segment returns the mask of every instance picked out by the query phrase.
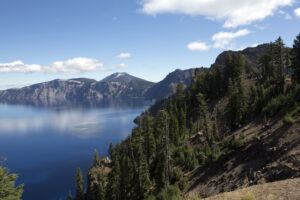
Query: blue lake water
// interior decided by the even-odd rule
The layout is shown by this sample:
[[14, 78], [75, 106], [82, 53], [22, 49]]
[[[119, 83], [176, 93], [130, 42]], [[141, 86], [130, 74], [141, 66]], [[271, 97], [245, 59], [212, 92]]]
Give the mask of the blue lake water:
[[65, 199], [69, 191], [73, 192], [75, 187], [74, 175], [79, 166], [85, 173], [92, 163], [94, 149], [107, 155], [107, 150], [110, 142], [116, 143], [127, 137], [134, 126], [133, 119], [146, 109], [142, 106], [131, 108], [127, 107], [117, 108], [75, 108], [53, 109], [37, 108], [25, 106], [18, 106], [0, 105], [0, 160], [6, 160], [3, 165], [10, 169], [10, 172], [19, 174], [18, 183], [25, 183], [23, 198], [25, 200], [54, 200]]

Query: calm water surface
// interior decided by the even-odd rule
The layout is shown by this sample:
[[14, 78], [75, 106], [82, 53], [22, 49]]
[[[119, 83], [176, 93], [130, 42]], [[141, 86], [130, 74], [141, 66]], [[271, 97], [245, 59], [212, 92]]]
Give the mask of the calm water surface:
[[74, 177], [77, 167], [81, 167], [84, 174], [92, 162], [94, 149], [107, 155], [107, 150], [110, 142], [116, 143], [120, 141], [130, 134], [131, 130], [134, 126], [133, 119], [146, 109], [142, 106], [135, 108], [108, 108], [46, 109], [23, 106], [16, 106], [0, 105], [0, 160], [6, 159], [4, 166], [9, 167], [11, 172], [19, 174], [18, 183], [25, 183], [23, 200], [54, 200], [65, 199], [69, 191], [74, 191], [75, 186]]

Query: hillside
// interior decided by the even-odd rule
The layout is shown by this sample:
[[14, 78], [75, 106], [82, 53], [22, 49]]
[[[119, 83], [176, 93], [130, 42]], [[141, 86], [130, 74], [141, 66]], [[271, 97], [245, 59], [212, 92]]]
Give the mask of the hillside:
[[[154, 87], [149, 88], [145, 94], [146, 99], [151, 99], [160, 100], [164, 98], [166, 98], [172, 95], [176, 92], [176, 88], [178, 84], [178, 83], [182, 83], [185, 89], [187, 87], [191, 84], [194, 75], [195, 73], [195, 69], [181, 70], [178, 69], [171, 73], [166, 76], [167, 77], [153, 86]], [[205, 71], [205, 69], [202, 70]]]
[[[296, 200], [300, 198], [300, 179], [298, 178], [296, 179], [289, 179], [287, 180], [270, 183], [261, 184], [254, 186], [248, 187], [231, 192], [225, 193], [208, 198], [203, 199], [206, 200], [239, 200], [243, 199], [262, 200]], [[196, 200], [196, 198], [192, 199]]]
[[[183, 84], [178, 84], [174, 95], [159, 102], [140, 116], [136, 121], [137, 125], [123, 142], [115, 146], [111, 144], [108, 151], [111, 162], [105, 165], [99, 159], [96, 151], [93, 167], [88, 171], [89, 176], [87, 181], [87, 192], [77, 191], [75, 199], [118, 199], [177, 200], [184, 196], [199, 196], [203, 198], [257, 184], [300, 177], [300, 106], [300, 36], [299, 34], [292, 50], [285, 47], [281, 38], [268, 45], [264, 52], [253, 49], [247, 49], [241, 52], [225, 52], [225, 61], [220, 62], [220, 55], [209, 70], [196, 70], [191, 85], [185, 89]], [[81, 188], [82, 181], [77, 181], [77, 188]], [[110, 168], [110, 172], [106, 173], [105, 168]], [[251, 56], [242, 52], [252, 52]], [[256, 60], [249, 62], [250, 58]], [[99, 177], [91, 179], [89, 177]]]

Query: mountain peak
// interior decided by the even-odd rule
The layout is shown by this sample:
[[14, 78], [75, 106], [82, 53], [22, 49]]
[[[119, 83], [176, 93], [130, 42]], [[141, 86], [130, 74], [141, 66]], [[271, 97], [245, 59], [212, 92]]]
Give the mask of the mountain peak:
[[134, 81], [145, 81], [145, 80], [138, 78], [129, 74], [125, 72], [119, 72], [112, 74], [101, 80], [100, 82], [115, 82], [128, 83]]

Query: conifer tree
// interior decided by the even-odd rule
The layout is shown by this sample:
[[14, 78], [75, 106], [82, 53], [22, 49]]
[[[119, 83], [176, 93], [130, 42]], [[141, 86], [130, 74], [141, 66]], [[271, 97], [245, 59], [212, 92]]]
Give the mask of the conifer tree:
[[7, 200], [20, 200], [23, 192], [23, 184], [16, 187], [15, 184], [15, 182], [18, 177], [16, 174], [9, 174], [9, 170], [6, 168], [2, 167], [2, 163], [0, 161], [0, 199]]
[[293, 76], [293, 81], [296, 83], [300, 83], [300, 34], [298, 34], [298, 35], [294, 41], [292, 52], [293, 53], [292, 60]]
[[112, 161], [115, 159], [115, 149], [113, 144], [112, 143], [111, 141], [109, 147], [108, 152], [109, 156]]
[[145, 151], [147, 163], [149, 165], [152, 158], [153, 158], [155, 151], [155, 139], [153, 133], [153, 121], [152, 117], [147, 114], [146, 114], [143, 121], [145, 122], [143, 123], [144, 129], [144, 133], [145, 137], [144, 141]]
[[95, 166], [99, 166], [100, 164], [99, 156], [97, 151], [95, 148], [94, 153], [94, 161], [93, 165]]
[[180, 107], [179, 120], [179, 130], [182, 138], [185, 136], [186, 130], [185, 131], [186, 125], [186, 111], [185, 113], [183, 106], [181, 109]]
[[279, 78], [283, 78], [284, 76], [284, 53], [285, 45], [281, 37], [279, 37], [274, 43], [275, 47], [274, 58], [274, 62], [277, 66], [277, 72], [279, 76]]
[[213, 126], [213, 137], [214, 141], [218, 141], [220, 139], [219, 135], [218, 126], [217, 128], [217, 123], [216, 120]]
[[105, 175], [102, 169], [98, 175], [98, 184], [96, 190], [94, 194], [95, 198], [95, 200], [105, 200], [105, 195], [106, 187], [105, 189], [106, 180]]
[[82, 200], [83, 198], [83, 178], [82, 173], [80, 168], [78, 168], [76, 174], [75, 181], [76, 179], [76, 193], [75, 200]]
[[108, 200], [119, 200], [120, 198], [120, 190], [119, 186], [120, 182], [120, 165], [118, 155], [114, 155], [114, 158], [112, 166], [112, 170], [109, 175], [108, 183], [107, 188], [107, 193], [106, 195]]

